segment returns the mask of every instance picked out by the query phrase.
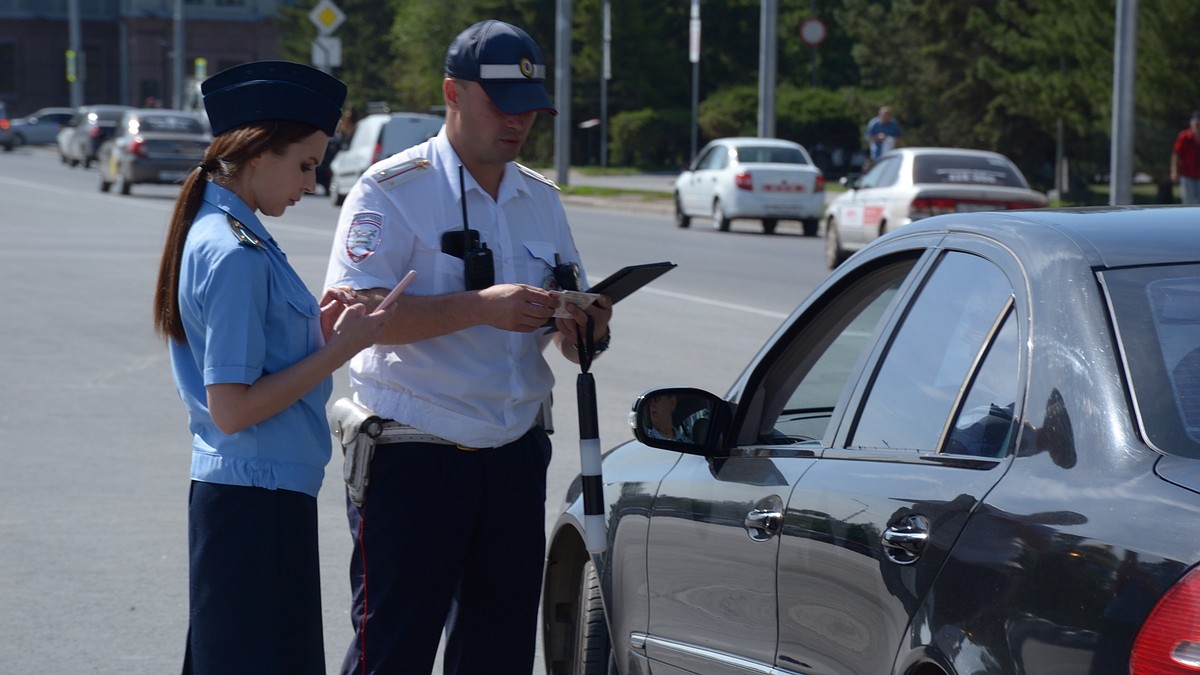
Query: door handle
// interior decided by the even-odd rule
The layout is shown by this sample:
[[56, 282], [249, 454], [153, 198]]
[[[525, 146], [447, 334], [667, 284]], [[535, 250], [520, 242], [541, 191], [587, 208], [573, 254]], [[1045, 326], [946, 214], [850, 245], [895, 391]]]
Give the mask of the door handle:
[[925, 516], [913, 514], [905, 517], [898, 522], [888, 527], [881, 536], [881, 541], [885, 555], [892, 561], [901, 565], [908, 565], [917, 561], [927, 544], [929, 533], [929, 521]]
[[744, 522], [749, 537], [754, 541], [761, 542], [769, 540], [773, 536], [778, 534], [782, 531], [783, 515], [780, 511], [761, 509], [755, 509], [748, 514]]

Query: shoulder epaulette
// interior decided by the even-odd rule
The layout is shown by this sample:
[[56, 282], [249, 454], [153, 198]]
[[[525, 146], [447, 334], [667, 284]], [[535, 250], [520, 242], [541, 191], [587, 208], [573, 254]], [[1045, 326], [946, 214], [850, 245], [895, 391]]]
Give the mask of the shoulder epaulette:
[[372, 176], [379, 185], [386, 190], [394, 188], [407, 182], [419, 176], [427, 174], [433, 169], [429, 159], [418, 157], [403, 162], [399, 164], [376, 171]]
[[261, 249], [265, 249], [263, 242], [256, 236], [242, 223], [231, 214], [227, 213], [227, 219], [232, 232], [241, 244], [255, 247]]
[[515, 163], [517, 168], [525, 175], [549, 186], [556, 190], [560, 190], [559, 186], [553, 181], [541, 174], [519, 163]]

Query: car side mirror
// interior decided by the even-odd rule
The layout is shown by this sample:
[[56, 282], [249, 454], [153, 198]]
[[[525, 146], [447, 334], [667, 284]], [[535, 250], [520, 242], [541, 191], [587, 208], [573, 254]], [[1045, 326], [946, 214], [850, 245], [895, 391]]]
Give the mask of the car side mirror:
[[630, 414], [630, 423], [636, 439], [646, 446], [704, 456], [717, 456], [727, 447], [732, 421], [732, 408], [725, 400], [709, 392], [693, 388], [667, 388], [648, 391], [636, 400]]
[[858, 188], [860, 183], [861, 175], [860, 173], [851, 173], [839, 179], [839, 182], [844, 188], [853, 190]]

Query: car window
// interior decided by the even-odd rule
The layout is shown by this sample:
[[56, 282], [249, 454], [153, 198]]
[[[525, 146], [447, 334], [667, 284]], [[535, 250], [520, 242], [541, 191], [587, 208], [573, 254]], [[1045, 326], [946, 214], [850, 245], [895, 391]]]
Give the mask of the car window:
[[1011, 446], [1018, 381], [1019, 351], [1016, 312], [1010, 309], [999, 331], [987, 350], [948, 433], [943, 452], [997, 458], [1005, 456]]
[[861, 188], [869, 188], [886, 187], [895, 183], [898, 175], [901, 162], [900, 157], [893, 156], [885, 158], [874, 165], [863, 177], [859, 186]]
[[921, 154], [914, 157], [914, 183], [941, 183], [972, 184], [1027, 188], [1028, 186], [1023, 177], [1015, 167], [1005, 158], [982, 155]]
[[737, 155], [739, 163], [763, 163], [808, 165], [809, 161], [802, 151], [796, 148], [764, 146], [742, 146], [737, 149]]
[[[135, 119], [140, 132], [171, 132], [205, 134], [205, 129], [199, 118], [187, 117], [179, 115], [143, 115]], [[133, 132], [132, 125], [129, 131]]]
[[728, 163], [728, 150], [723, 146], [714, 146], [711, 150], [703, 159], [698, 166], [698, 170], [718, 170], [724, 168]]
[[818, 440], [824, 437], [832, 412], [865, 350], [872, 344], [879, 325], [897, 290], [915, 263], [915, 259], [906, 259], [866, 275], [841, 293], [816, 315], [776, 361], [774, 369], [765, 377], [764, 386], [771, 398], [767, 410], [778, 411], [766, 416], [768, 422], [760, 432], [760, 441], [773, 443]]
[[1113, 320], [1132, 387], [1138, 415], [1148, 442], [1164, 453], [1200, 458], [1200, 265], [1174, 265], [1106, 271], [1101, 275], [1114, 313]]
[[1013, 292], [1006, 276], [993, 264], [980, 257], [960, 252], [947, 252], [941, 259], [912, 304], [881, 361], [865, 398], [851, 441], [853, 448], [936, 450], [960, 390], [998, 325], [998, 320], [1011, 303]]
[[382, 146], [381, 158], [386, 157], [423, 142], [432, 137], [437, 135], [442, 126], [443, 122], [440, 118], [414, 117], [408, 116], [393, 116], [383, 128], [380, 142]]

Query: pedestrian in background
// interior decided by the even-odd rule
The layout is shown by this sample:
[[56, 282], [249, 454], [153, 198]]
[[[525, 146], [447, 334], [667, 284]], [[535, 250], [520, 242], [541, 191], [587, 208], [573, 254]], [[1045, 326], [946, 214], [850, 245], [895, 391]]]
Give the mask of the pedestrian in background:
[[891, 109], [884, 105], [878, 110], [878, 115], [870, 120], [867, 125], [865, 137], [868, 144], [869, 157], [872, 163], [881, 156], [895, 147], [897, 138], [903, 134], [902, 128], [892, 116]]
[[1182, 204], [1200, 205], [1200, 109], [1192, 112], [1188, 128], [1180, 132], [1175, 140], [1171, 157], [1170, 172], [1171, 182], [1180, 186]]
[[377, 301], [411, 269], [415, 279], [396, 303], [406, 321], [394, 324], [379, 344], [354, 358], [349, 369], [354, 400], [388, 421], [371, 460], [369, 484], [362, 507], [346, 502], [354, 548], [351, 565], [353, 639], [341, 672], [414, 675], [430, 673], [445, 629], [445, 673], [452, 675], [529, 675], [533, 667], [545, 546], [545, 491], [551, 444], [543, 425], [554, 378], [543, 351], [552, 343], [570, 362], [579, 362], [581, 348], [594, 355], [607, 346], [611, 301], [602, 297], [584, 311], [571, 304], [555, 322], [556, 287], [569, 287], [583, 272], [556, 186], [542, 176], [515, 163], [538, 111], [556, 112], [544, 86], [545, 64], [540, 48], [522, 29], [493, 19], [470, 26], [455, 38], [446, 55], [442, 92], [447, 114], [440, 134], [372, 166], [351, 189], [339, 217], [326, 286], [346, 286]]
[[214, 136], [202, 163], [190, 172], [176, 201], [162, 257], [154, 301], [155, 330], [168, 342], [175, 382], [188, 413], [192, 437], [191, 484], [188, 503], [189, 565], [189, 627], [183, 673], [225, 675], [232, 673], [295, 675], [325, 673], [319, 570], [316, 498], [332, 448], [325, 406], [332, 389], [330, 374], [358, 351], [373, 343], [393, 313], [367, 317], [364, 306], [328, 292], [319, 306], [256, 213], [277, 217], [315, 188], [315, 169], [339, 118], [347, 89], [339, 80], [309, 67], [285, 62], [257, 62], [224, 70], [203, 83], [204, 104]]

